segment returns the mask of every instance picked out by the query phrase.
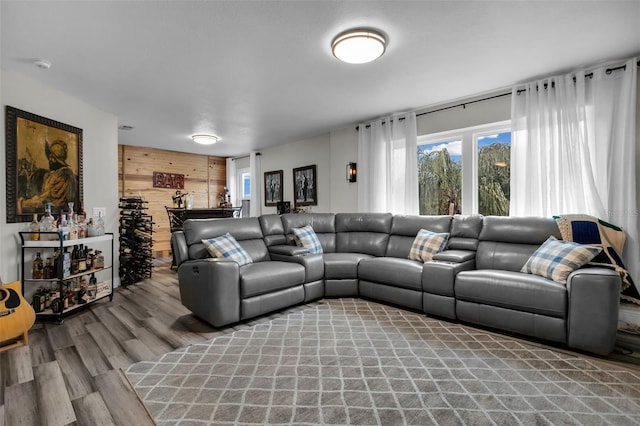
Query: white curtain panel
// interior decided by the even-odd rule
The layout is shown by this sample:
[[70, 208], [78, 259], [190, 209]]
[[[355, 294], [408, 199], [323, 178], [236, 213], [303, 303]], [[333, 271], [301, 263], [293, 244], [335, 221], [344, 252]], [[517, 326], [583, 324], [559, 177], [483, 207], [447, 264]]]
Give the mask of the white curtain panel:
[[250, 154], [250, 173], [251, 177], [250, 216], [253, 217], [259, 217], [262, 213], [262, 194], [261, 167], [260, 154], [253, 150]]
[[636, 169], [636, 107], [637, 57], [625, 62], [625, 68], [607, 73], [607, 66], [592, 71], [593, 77], [585, 77], [585, 71], [543, 79], [514, 87], [512, 95], [512, 166], [510, 216], [548, 216], [560, 214], [580, 213], [593, 215], [623, 228], [628, 234], [623, 259], [635, 282], [640, 284], [640, 248]]
[[[230, 200], [232, 200], [232, 203], [235, 204], [237, 199], [237, 175], [235, 161], [233, 158], [230, 157], [226, 159], [226, 185], [229, 190]], [[218, 207], [218, 200], [216, 197], [215, 204], [211, 207]]]
[[381, 118], [370, 123], [359, 124], [358, 157], [358, 212], [389, 212], [395, 214], [418, 214], [417, 130], [415, 112], [401, 115]]

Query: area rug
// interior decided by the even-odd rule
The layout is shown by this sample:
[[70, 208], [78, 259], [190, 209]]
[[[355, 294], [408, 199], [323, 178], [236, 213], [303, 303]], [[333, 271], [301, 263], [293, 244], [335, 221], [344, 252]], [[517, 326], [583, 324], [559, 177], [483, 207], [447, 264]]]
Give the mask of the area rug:
[[126, 374], [159, 425], [253, 424], [338, 425], [633, 425], [640, 424], [640, 373], [614, 364], [550, 349], [517, 339], [359, 299], [330, 299], [217, 338], [208, 343], [189, 346], [165, 355], [151, 362], [140, 362], [127, 369]]

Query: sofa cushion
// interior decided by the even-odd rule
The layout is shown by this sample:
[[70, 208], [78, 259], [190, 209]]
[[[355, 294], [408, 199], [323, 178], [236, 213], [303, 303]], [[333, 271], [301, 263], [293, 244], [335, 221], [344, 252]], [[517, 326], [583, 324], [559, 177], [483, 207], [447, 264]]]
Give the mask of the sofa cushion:
[[416, 236], [412, 245], [408, 258], [411, 260], [426, 262], [431, 260], [435, 254], [443, 250], [447, 242], [450, 233], [435, 233], [422, 228]]
[[397, 287], [407, 288], [422, 291], [422, 275], [423, 263], [418, 261], [411, 260], [392, 257], [373, 257], [375, 258], [363, 259], [358, 263], [358, 279], [365, 280]]
[[292, 230], [297, 247], [298, 246], [308, 249], [310, 253], [315, 254], [319, 254], [323, 253], [322, 246], [314, 230], [310, 225], [308, 225], [298, 228], [293, 228]]
[[335, 215], [331, 213], [307, 213], [303, 214], [291, 213], [281, 215], [282, 224], [289, 243], [294, 245], [293, 229], [309, 225], [312, 227], [322, 246], [324, 252], [335, 252], [336, 240]]
[[449, 232], [452, 216], [417, 216], [395, 215], [393, 218], [390, 234], [385, 256], [402, 258], [407, 259], [416, 236], [420, 229], [424, 229], [438, 233]]
[[371, 258], [371, 255], [360, 253], [323, 253], [325, 279], [349, 279], [358, 278], [357, 271], [358, 263], [363, 259]]
[[557, 239], [551, 236], [535, 251], [520, 271], [524, 273], [529, 273], [547, 278], [559, 283], [566, 283], [568, 275], [575, 270], [583, 266], [592, 260], [602, 249], [601, 247], [595, 247]]
[[485, 269], [481, 270], [463, 271], [458, 273], [455, 279], [455, 298], [459, 300], [488, 305], [566, 319], [567, 291], [565, 286], [539, 276], [509, 271]]
[[240, 268], [240, 292], [241, 298], [251, 297], [303, 284], [305, 280], [305, 268], [301, 264], [277, 261], [251, 263]]
[[207, 239], [203, 239], [202, 242], [212, 257], [221, 258], [226, 258], [235, 261], [241, 266], [252, 263], [252, 259], [248, 253], [242, 248], [231, 234], [227, 233], [226, 234], [218, 237]]

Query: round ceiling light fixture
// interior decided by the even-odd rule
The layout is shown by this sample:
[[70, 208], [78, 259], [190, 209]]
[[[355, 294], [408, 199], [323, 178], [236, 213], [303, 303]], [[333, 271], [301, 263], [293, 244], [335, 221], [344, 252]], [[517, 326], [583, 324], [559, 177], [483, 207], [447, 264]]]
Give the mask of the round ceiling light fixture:
[[370, 62], [380, 57], [385, 52], [386, 44], [386, 39], [382, 34], [374, 30], [368, 29], [352, 29], [344, 32], [335, 37], [332, 43], [332, 52], [335, 57], [341, 61], [353, 64], [360, 64]]
[[209, 145], [214, 144], [220, 139], [218, 137], [210, 134], [195, 134], [191, 136], [191, 137], [193, 141], [199, 144], [205, 145]]
[[51, 68], [52, 63], [49, 61], [45, 59], [37, 59], [32, 63], [38, 68], [47, 70]]

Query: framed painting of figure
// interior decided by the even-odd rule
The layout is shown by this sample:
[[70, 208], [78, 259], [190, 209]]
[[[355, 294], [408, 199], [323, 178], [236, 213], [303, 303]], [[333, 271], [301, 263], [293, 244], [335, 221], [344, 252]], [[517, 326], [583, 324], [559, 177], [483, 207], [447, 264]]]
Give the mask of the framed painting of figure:
[[42, 215], [49, 204], [51, 208], [51, 212], [56, 215], [63, 211], [68, 211], [72, 208], [77, 212], [83, 205], [82, 164], [82, 129], [12, 107], [6, 105], [6, 141], [7, 223], [29, 222], [34, 214]]
[[277, 206], [278, 202], [282, 201], [283, 197], [283, 173], [282, 169], [277, 171], [264, 172], [264, 180], [265, 206]]
[[293, 169], [294, 197], [294, 205], [296, 209], [299, 206], [317, 205], [317, 186], [316, 165], [312, 165], [308, 166]]

